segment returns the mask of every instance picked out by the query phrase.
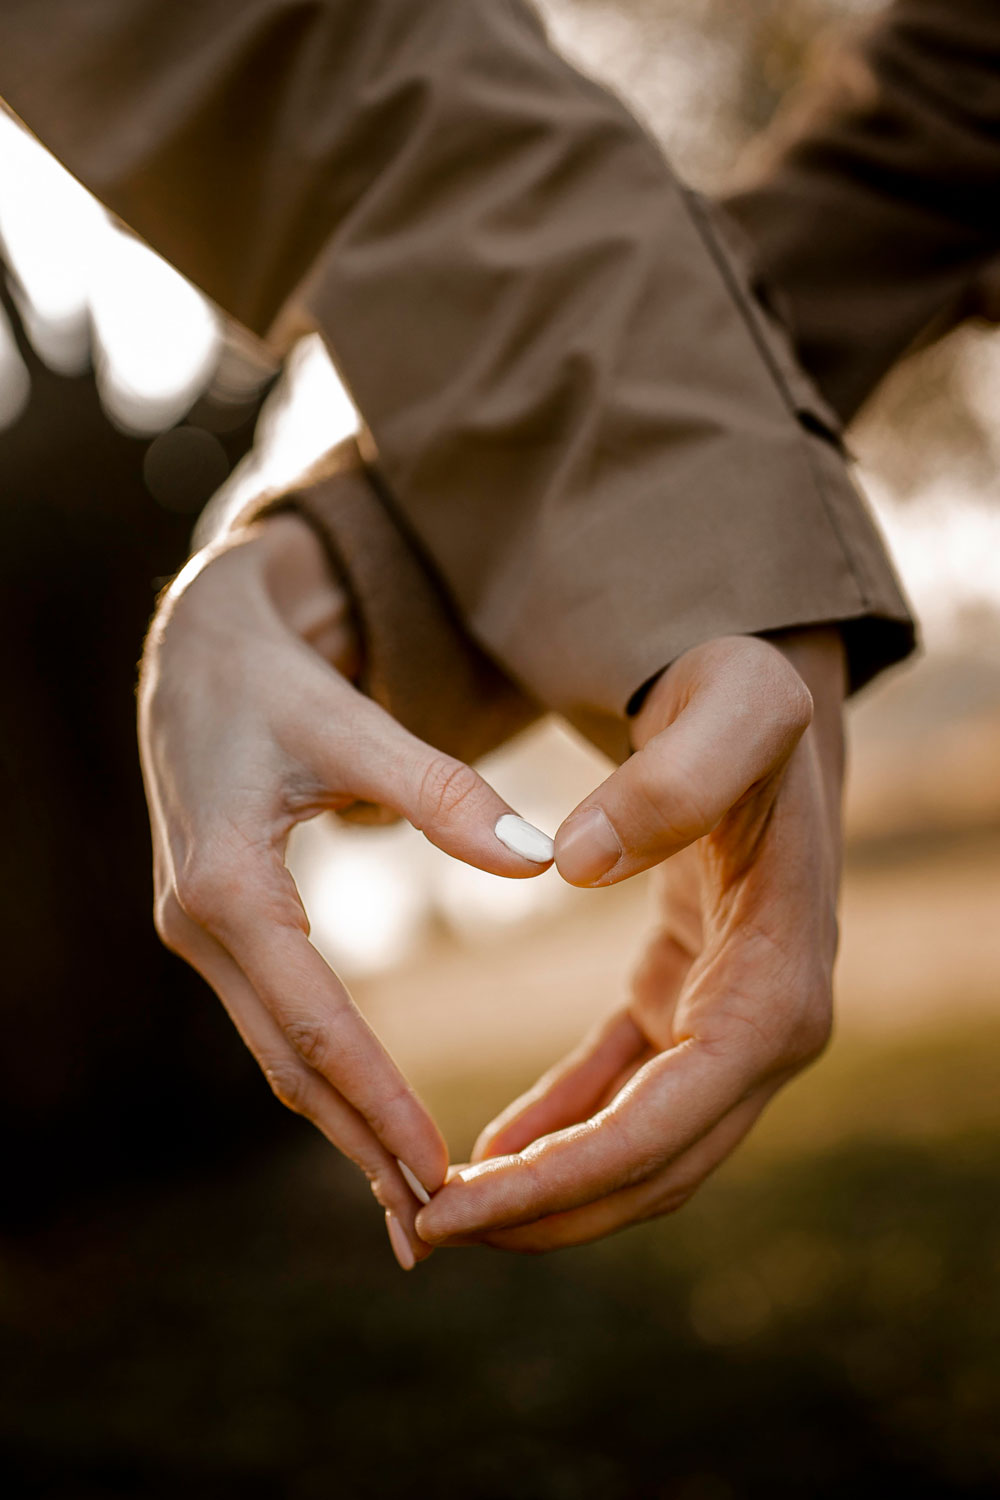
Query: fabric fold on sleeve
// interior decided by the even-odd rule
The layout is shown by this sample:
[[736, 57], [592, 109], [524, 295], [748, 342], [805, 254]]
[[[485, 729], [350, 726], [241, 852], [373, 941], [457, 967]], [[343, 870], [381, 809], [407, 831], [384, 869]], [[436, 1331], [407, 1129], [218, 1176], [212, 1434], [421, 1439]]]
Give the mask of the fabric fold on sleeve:
[[[413, 734], [451, 755], [472, 762], [522, 731], [545, 710], [518, 689], [474, 643], [462, 628], [432, 572], [389, 515], [352, 438], [336, 446], [289, 487], [253, 498], [228, 525], [233, 529], [249, 525], [277, 512], [292, 510], [312, 526], [326, 550], [333, 575], [350, 597], [362, 643], [362, 671], [357, 685]], [[364, 815], [360, 804], [351, 811], [356, 821]]]
[[746, 232], [754, 290], [780, 308], [800, 358], [843, 420], [851, 419], [890, 367], [930, 330], [938, 337], [977, 307], [974, 283], [995, 264], [1000, 246], [1000, 9], [995, 0], [895, 0], [874, 23], [822, 49], [765, 134], [753, 144], [726, 207]]
[[304, 306], [321, 332], [372, 436], [367, 458], [395, 507], [395, 518], [479, 649], [533, 700], [558, 710], [596, 739], [621, 734], [627, 706], [641, 686], [684, 650], [712, 636], [848, 621], [853, 685], [909, 651], [914, 636], [906, 605], [833, 430], [789, 391], [784, 335], [758, 320], [744, 267], [620, 101], [575, 70], [550, 47], [535, 13], [516, 0], [202, 0], [194, 7], [149, 0], [8, 0], [0, 17], [0, 91], [38, 134], [110, 207], [233, 315], [259, 334], [280, 340]]

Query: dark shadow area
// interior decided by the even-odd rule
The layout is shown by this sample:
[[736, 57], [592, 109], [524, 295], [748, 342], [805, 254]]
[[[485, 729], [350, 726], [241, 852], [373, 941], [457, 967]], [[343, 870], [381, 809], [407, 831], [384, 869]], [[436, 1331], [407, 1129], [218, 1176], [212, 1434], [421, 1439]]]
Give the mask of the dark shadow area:
[[157, 1204], [68, 1221], [8, 1259], [2, 1436], [19, 1495], [71, 1500], [118, 1496], [158, 1500], [185, 1492], [223, 1497], [433, 1496], [536, 1500], [724, 1500], [728, 1497], [996, 1496], [998, 1466], [995, 1272], [1000, 1223], [995, 1187], [996, 1140], [967, 1140], [940, 1150], [875, 1141], [792, 1161], [740, 1181], [729, 1173], [675, 1220], [552, 1259], [522, 1260], [488, 1252], [440, 1253], [408, 1281], [393, 1266], [364, 1184], [319, 1147], [164, 1195]]
[[[233, 1158], [281, 1129], [283, 1123], [208, 988], [160, 946], [152, 929], [148, 828], [136, 753], [134, 728], [136, 664], [156, 593], [185, 559], [193, 516], [156, 504], [142, 480], [148, 441], [124, 436], [107, 423], [92, 378], [65, 379], [48, 371], [21, 336], [21, 353], [31, 373], [32, 395], [25, 413], [0, 436], [0, 677], [3, 704], [0, 749], [4, 834], [0, 844], [0, 948], [4, 954], [0, 1001], [0, 1125], [6, 1145], [0, 1225], [14, 1229], [62, 1212], [67, 1200], [154, 1183], [178, 1169], [189, 1173], [220, 1154]], [[218, 442], [233, 465], [252, 442], [256, 404]], [[3, 304], [14, 329], [21, 327], [7, 293]]]

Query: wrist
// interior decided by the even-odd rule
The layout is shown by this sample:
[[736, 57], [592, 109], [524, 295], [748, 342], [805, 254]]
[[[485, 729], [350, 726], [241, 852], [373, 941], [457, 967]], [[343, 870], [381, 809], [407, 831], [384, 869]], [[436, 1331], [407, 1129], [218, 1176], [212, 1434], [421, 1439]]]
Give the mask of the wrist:
[[846, 651], [841, 633], [834, 625], [778, 632], [766, 637], [794, 668], [810, 692], [813, 702], [812, 732], [823, 750], [830, 769], [843, 774], [843, 706], [848, 692], [848, 672]]
[[838, 711], [847, 694], [848, 680], [846, 651], [841, 633], [835, 626], [817, 626], [769, 633], [761, 637], [775, 647], [795, 669], [811, 693], [818, 710], [823, 706], [835, 705]]
[[349, 593], [333, 572], [330, 557], [311, 524], [291, 509], [262, 517], [251, 524], [244, 534], [261, 582], [271, 604], [286, 625], [348, 679], [356, 682], [361, 672], [361, 640]]
[[803, 751], [814, 756], [836, 850], [840, 847], [841, 801], [846, 762], [843, 708], [848, 689], [848, 674], [846, 650], [840, 631], [834, 625], [780, 632], [768, 638], [796, 671], [810, 692], [813, 703], [812, 721], [804, 739]]

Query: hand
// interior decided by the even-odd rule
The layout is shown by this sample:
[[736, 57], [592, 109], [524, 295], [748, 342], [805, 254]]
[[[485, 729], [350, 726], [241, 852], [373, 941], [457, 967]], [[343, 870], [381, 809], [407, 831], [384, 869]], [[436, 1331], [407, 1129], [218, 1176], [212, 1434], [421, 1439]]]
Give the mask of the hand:
[[454, 1173], [416, 1220], [420, 1237], [435, 1244], [481, 1241], [513, 1250], [540, 1251], [584, 1242], [681, 1206], [741, 1140], [777, 1089], [823, 1050], [831, 1029], [831, 979], [837, 940], [836, 906], [840, 867], [839, 809], [843, 759], [840, 710], [844, 692], [843, 651], [836, 631], [816, 630], [786, 637], [779, 647], [755, 638], [724, 638], [688, 652], [656, 682], [634, 724], [635, 754], [567, 819], [556, 836], [556, 864], [575, 885], [606, 886], [658, 864], [661, 918], [633, 980], [631, 1002], [483, 1131], [470, 1166]]
[[321, 547], [306, 524], [292, 514], [271, 517], [195, 556], [169, 590], [154, 619], [143, 659], [139, 693], [139, 738], [153, 837], [156, 920], [161, 938], [199, 971], [218, 994], [279, 1099], [312, 1122], [366, 1172], [387, 1215], [393, 1248], [404, 1265], [430, 1253], [412, 1231], [418, 1202], [398, 1163], [431, 1193], [444, 1183], [448, 1153], [438, 1130], [337, 979], [308, 941], [308, 921], [283, 857], [294, 824], [360, 799], [395, 809], [447, 853], [498, 875], [527, 877], [549, 866], [543, 851], [535, 861], [505, 848], [493, 830], [509, 808], [470, 768], [416, 740], [343, 675], [357, 666], [357, 645], [344, 596], [331, 579]]

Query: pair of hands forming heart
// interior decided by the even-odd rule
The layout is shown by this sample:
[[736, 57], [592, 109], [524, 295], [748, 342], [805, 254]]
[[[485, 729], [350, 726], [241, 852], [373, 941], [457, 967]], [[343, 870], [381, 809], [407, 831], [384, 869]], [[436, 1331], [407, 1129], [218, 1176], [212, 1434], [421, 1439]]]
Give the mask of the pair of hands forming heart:
[[140, 682], [138, 730], [153, 834], [157, 930], [216, 990], [280, 1100], [309, 1119], [364, 1170], [386, 1214], [393, 1251], [407, 1269], [439, 1244], [480, 1243], [534, 1252], [587, 1241], [681, 1205], [742, 1138], [773, 1093], [821, 1050], [829, 1034], [840, 858], [842, 647], [836, 630], [806, 630], [771, 643], [752, 637], [726, 637], [688, 651], [656, 680], [632, 726], [636, 752], [563, 823], [555, 838], [556, 867], [572, 884], [602, 887], [658, 865], [660, 920], [635, 975], [630, 1002], [484, 1131], [468, 1166], [451, 1170], [441, 1133], [308, 938], [307, 920], [283, 857], [294, 824], [359, 799], [395, 809], [447, 853], [501, 876], [528, 878], [549, 866], [507, 848], [494, 830], [509, 808], [472, 769], [420, 742], [350, 684], [356, 647], [350, 614], [312, 531], [292, 514], [271, 517], [195, 556], [168, 591], [151, 628]]

